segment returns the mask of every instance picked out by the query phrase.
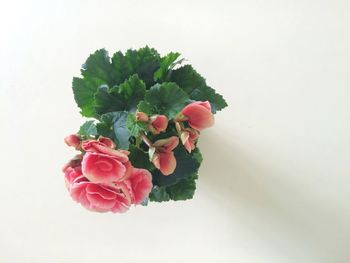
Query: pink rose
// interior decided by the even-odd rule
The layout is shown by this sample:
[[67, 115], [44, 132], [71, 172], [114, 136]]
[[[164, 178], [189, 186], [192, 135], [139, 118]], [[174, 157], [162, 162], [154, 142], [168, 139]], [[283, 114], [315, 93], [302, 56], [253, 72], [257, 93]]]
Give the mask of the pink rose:
[[75, 148], [78, 149], [80, 145], [81, 140], [79, 136], [75, 134], [71, 134], [73, 135], [66, 136], [64, 140], [67, 145]]
[[168, 125], [168, 120], [166, 116], [164, 115], [155, 115], [150, 117], [149, 125], [148, 127], [150, 131], [154, 134], [158, 134], [166, 130]]
[[195, 143], [199, 136], [199, 132], [195, 130], [190, 128], [187, 128], [182, 131], [181, 130], [181, 135], [180, 137], [183, 144], [186, 149], [190, 154], [191, 152], [191, 151], [195, 149]]
[[87, 152], [84, 156], [82, 162], [82, 169], [84, 176], [88, 178], [91, 181], [98, 183], [108, 184], [124, 180], [130, 176], [131, 169], [131, 165], [129, 161], [123, 162], [114, 156], [109, 155], [96, 152]]
[[[67, 167], [65, 170], [65, 179], [66, 185], [73, 199], [81, 204], [86, 208], [93, 211], [102, 212], [106, 212], [110, 211], [115, 213], [120, 212], [121, 213], [127, 211], [131, 204], [139, 204], [150, 194], [152, 187], [152, 176], [148, 170], [134, 168], [130, 166], [130, 174], [129, 178], [118, 182], [109, 183], [109, 184], [98, 183], [89, 179], [79, 165], [75, 167]], [[85, 153], [90, 155], [95, 153]]]
[[186, 117], [188, 122], [191, 127], [199, 131], [209, 127], [213, 125], [214, 123], [214, 117], [212, 113], [211, 112], [211, 107], [209, 101], [204, 101], [206, 102], [194, 102], [188, 105], [184, 108], [182, 109], [181, 113]]
[[82, 141], [82, 149], [86, 151], [87, 152], [96, 152], [113, 156], [118, 159], [122, 162], [127, 162], [128, 158], [129, 152], [125, 150], [119, 150], [113, 149], [101, 141], [92, 140]]
[[179, 142], [179, 141], [178, 137], [174, 136], [173, 136], [166, 139], [157, 140], [154, 144], [153, 142], [154, 152], [152, 157], [151, 155], [151, 159], [156, 168], [160, 170], [162, 174], [166, 176], [172, 174], [174, 171], [176, 167], [176, 160], [173, 151], [177, 146]]
[[124, 192], [116, 187], [107, 186], [94, 183], [90, 182], [84, 177], [78, 180], [71, 186], [70, 191], [71, 197], [76, 201], [89, 210], [99, 212], [108, 212], [110, 211], [114, 213], [118, 212], [122, 213], [128, 210], [128, 209], [131, 204], [130, 199], [128, 199]]
[[125, 151], [116, 150], [109, 147], [115, 144], [108, 141], [106, 145], [103, 141], [107, 142], [104, 137], [102, 141], [89, 140], [82, 143], [82, 147], [87, 153], [83, 156], [82, 163], [82, 171], [85, 177], [86, 177], [91, 181], [97, 183], [109, 184], [127, 179], [130, 175], [132, 167], [127, 155], [129, 153]]

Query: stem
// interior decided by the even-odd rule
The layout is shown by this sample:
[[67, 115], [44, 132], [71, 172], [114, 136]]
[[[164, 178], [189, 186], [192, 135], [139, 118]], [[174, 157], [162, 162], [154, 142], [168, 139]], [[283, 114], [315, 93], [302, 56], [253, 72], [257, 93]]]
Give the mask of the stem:
[[148, 139], [143, 131], [141, 131], [140, 134], [141, 137], [144, 142], [147, 146], [151, 148], [152, 146], [153, 148], [153, 146], [152, 142]]

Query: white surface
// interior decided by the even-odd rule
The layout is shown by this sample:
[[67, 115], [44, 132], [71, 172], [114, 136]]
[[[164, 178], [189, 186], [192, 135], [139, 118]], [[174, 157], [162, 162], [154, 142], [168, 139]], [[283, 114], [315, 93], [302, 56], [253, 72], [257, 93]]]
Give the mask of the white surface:
[[[349, 1], [339, 1], [168, 1], [68, 1], [1, 1], [0, 18], [1, 37], [0, 46], [0, 119], [1, 123], [0, 262], [58, 262], [150, 262], [321, 263], [350, 263], [349, 199], [350, 167], [350, 111], [349, 107], [350, 61]], [[148, 208], [136, 207], [124, 215], [89, 213], [71, 200], [64, 186], [61, 167], [75, 152], [63, 145], [63, 137], [75, 131], [83, 121], [79, 115], [71, 91], [71, 78], [79, 74], [80, 66], [89, 53], [104, 46], [111, 52], [141, 47], [146, 44], [155, 47], [163, 54], [172, 50], [180, 51], [207, 80], [209, 84], [225, 96], [230, 106], [216, 116], [216, 126], [202, 133], [200, 144], [205, 160], [201, 169], [197, 192], [194, 201], [172, 203], [152, 204]]]

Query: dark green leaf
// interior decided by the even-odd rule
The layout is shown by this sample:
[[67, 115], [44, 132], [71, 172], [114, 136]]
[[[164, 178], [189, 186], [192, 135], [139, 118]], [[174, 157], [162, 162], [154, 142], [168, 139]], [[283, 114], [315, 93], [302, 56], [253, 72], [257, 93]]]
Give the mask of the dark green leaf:
[[91, 54], [83, 65], [82, 68], [81, 72], [85, 79], [86, 78], [92, 78], [100, 80], [106, 84], [113, 85], [114, 83], [113, 74], [113, 70], [108, 53], [105, 49], [100, 49]]
[[97, 130], [93, 120], [88, 120], [90, 121], [86, 121], [80, 128], [78, 132], [79, 135], [88, 136], [92, 136], [97, 135]]
[[195, 180], [196, 176], [197, 175], [182, 179], [174, 185], [172, 185], [168, 187], [166, 187], [166, 191], [171, 199], [176, 201], [181, 200], [183, 200], [192, 199], [194, 195], [196, 188], [196, 184]]
[[176, 83], [189, 95], [192, 100], [201, 101], [209, 101], [212, 107], [213, 113], [226, 107], [227, 103], [221, 95], [215, 92], [215, 90], [206, 85], [205, 79], [199, 74], [195, 71], [191, 65], [186, 65], [182, 67], [175, 70], [171, 72], [171, 81]]
[[208, 100], [210, 102], [213, 114], [214, 113], [226, 107], [227, 105], [226, 101], [224, 100], [223, 96], [215, 92], [215, 90], [208, 86], [203, 86], [201, 87], [193, 90], [191, 94], [190, 95], [191, 99], [198, 101], [204, 101]]
[[95, 115], [94, 102], [94, 95], [96, 91], [98, 86], [96, 86], [93, 82], [79, 78], [74, 77], [72, 85], [75, 100], [77, 104], [81, 109], [81, 114], [86, 117], [92, 117]]
[[166, 55], [167, 56], [161, 58], [160, 67], [154, 74], [154, 78], [156, 81], [159, 80], [164, 80], [167, 74], [169, 68], [173, 63], [180, 55], [180, 53], [178, 53], [170, 52], [170, 53]]
[[137, 109], [138, 111], [146, 113], [148, 115], [150, 115], [156, 113], [156, 109], [151, 105], [145, 101], [140, 101], [140, 102], [137, 107]]
[[115, 112], [114, 122], [113, 127], [113, 131], [114, 131], [117, 144], [117, 147], [123, 149], [127, 149], [129, 148], [129, 144], [130, 132], [127, 128], [126, 124], [127, 120], [127, 117], [128, 113], [126, 112]]
[[150, 162], [149, 157], [147, 152], [145, 152], [137, 147], [133, 145], [130, 145], [129, 151], [130, 151], [129, 159], [133, 165], [134, 167], [139, 168], [150, 170], [153, 170], [154, 168], [153, 164]]
[[143, 131], [147, 129], [147, 123], [143, 122], [140, 122], [136, 120], [135, 114], [128, 114], [127, 121], [127, 128], [129, 129], [131, 136], [135, 136], [135, 137], [139, 136], [141, 130], [142, 131]]
[[160, 186], [168, 186], [176, 183], [181, 179], [188, 177], [197, 172], [200, 165], [200, 163], [190, 154], [180, 145], [174, 151], [175, 156], [177, 163], [176, 168], [173, 174], [166, 176], [163, 175], [159, 170], [155, 170], [152, 172], [154, 184]]
[[149, 196], [149, 200], [152, 201], [158, 202], [169, 201], [170, 199], [169, 195], [166, 191], [165, 187], [162, 187], [154, 186]]
[[109, 87], [105, 85], [101, 85], [98, 89], [95, 95], [95, 111], [99, 114], [104, 114], [109, 112], [120, 111], [121, 111], [125, 108], [125, 104], [122, 97], [118, 94], [112, 93], [109, 92], [108, 88]]
[[146, 90], [146, 88], [144, 82], [140, 79], [139, 78], [137, 74], [134, 74], [128, 79], [124, 82], [118, 86], [113, 87], [110, 91], [111, 95], [114, 95], [121, 98], [125, 105], [124, 110], [132, 111], [135, 112], [136, 110], [137, 105], [144, 97]]
[[145, 83], [148, 88], [154, 84], [153, 76], [155, 71], [159, 68], [160, 64], [160, 57], [156, 50], [146, 46], [146, 47], [136, 50], [128, 49], [124, 56], [121, 52], [115, 53], [112, 58], [112, 65], [115, 71], [116, 77], [115, 79], [117, 80], [115, 84], [118, 84], [122, 82], [130, 76], [136, 73]]
[[161, 84], [157, 84], [151, 87], [151, 89], [147, 91], [145, 97], [145, 101], [154, 108], [157, 114], [162, 114], [166, 115], [170, 119], [176, 116], [185, 105], [188, 100], [188, 95], [180, 88], [174, 83], [168, 83], [166, 82]]

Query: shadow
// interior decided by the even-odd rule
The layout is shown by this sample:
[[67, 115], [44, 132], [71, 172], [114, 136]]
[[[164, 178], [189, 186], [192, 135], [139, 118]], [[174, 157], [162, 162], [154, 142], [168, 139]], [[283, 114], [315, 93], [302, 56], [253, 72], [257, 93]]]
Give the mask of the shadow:
[[[299, 178], [295, 178], [286, 170], [281, 171], [263, 162], [269, 155], [269, 149], [246, 149], [237, 141], [233, 140], [229, 141], [222, 135], [209, 131], [202, 134], [199, 145], [203, 155], [204, 160], [199, 172], [200, 179], [198, 183], [200, 190], [210, 201], [215, 202], [220, 210], [224, 210], [229, 217], [240, 223], [240, 227], [244, 227], [260, 238], [272, 250], [278, 250], [283, 254], [289, 255], [293, 254], [310, 262], [347, 262], [350, 257], [347, 247], [350, 241], [350, 232], [348, 226], [350, 217], [349, 210], [339, 212], [339, 208], [322, 203], [311, 189], [307, 189]], [[261, 159], [261, 152], [268, 154]], [[259, 150], [260, 154], [253, 154]]]

